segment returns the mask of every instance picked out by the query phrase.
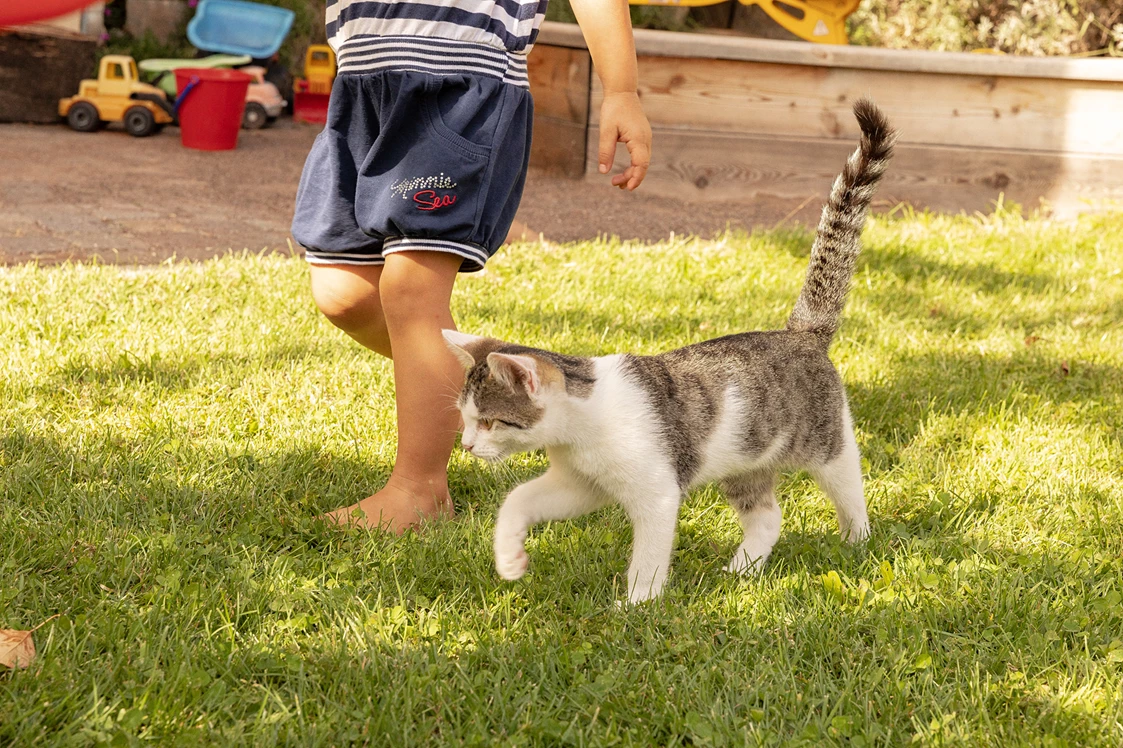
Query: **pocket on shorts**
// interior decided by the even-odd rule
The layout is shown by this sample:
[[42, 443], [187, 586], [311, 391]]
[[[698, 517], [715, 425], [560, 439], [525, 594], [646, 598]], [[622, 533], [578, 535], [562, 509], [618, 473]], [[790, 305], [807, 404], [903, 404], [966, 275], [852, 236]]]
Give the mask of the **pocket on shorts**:
[[[495, 96], [471, 83], [467, 92], [455, 90], [461, 82], [434, 78], [419, 91], [413, 120], [395, 123], [387, 129], [381, 146], [362, 167], [356, 204], [356, 215], [363, 230], [373, 236], [441, 239], [476, 244], [481, 243], [478, 231], [481, 210], [486, 201], [490, 182], [492, 150], [490, 143], [496, 128]], [[441, 116], [441, 93], [450, 94], [449, 103], [456, 104], [450, 121]]]
[[[428, 80], [423, 96], [423, 107], [428, 127], [432, 134], [454, 148], [462, 149], [468, 156], [487, 157], [491, 153], [497, 118], [492, 110], [496, 101], [501, 99], [490, 90], [468, 76], [433, 77]], [[452, 122], [448, 123], [442, 110], [447, 111]]]

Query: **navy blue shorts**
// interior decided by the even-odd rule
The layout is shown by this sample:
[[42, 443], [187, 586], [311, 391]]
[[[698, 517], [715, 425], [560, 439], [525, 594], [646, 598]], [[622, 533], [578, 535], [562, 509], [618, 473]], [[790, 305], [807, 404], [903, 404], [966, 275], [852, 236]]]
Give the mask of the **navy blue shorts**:
[[479, 271], [506, 238], [523, 192], [530, 149], [533, 106], [528, 88], [483, 75], [445, 75], [401, 70], [338, 75], [332, 89], [327, 123], [308, 156], [298, 191], [292, 234], [305, 249], [307, 261], [319, 264], [381, 264], [387, 254], [398, 251], [440, 251], [462, 257], [461, 272]]

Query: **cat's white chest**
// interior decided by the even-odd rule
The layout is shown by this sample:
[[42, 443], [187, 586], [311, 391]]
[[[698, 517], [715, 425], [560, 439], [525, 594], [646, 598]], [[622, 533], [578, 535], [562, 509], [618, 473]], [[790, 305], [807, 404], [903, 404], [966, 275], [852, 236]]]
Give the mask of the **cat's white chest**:
[[666, 457], [659, 435], [660, 423], [658, 414], [651, 412], [651, 407], [642, 391], [623, 374], [620, 365], [622, 357], [615, 355], [596, 359], [597, 386], [593, 395], [585, 406], [586, 416], [583, 420], [583, 433], [573, 433], [573, 440], [562, 458], [570, 468], [616, 495], [627, 494], [638, 485], [647, 485], [674, 481], [674, 472]]

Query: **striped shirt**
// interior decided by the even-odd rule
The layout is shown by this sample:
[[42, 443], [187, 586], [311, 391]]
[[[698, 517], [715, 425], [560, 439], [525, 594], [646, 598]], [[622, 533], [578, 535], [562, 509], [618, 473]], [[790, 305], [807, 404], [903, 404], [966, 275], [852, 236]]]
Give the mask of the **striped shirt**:
[[526, 58], [536, 38], [549, 0], [328, 0], [326, 15], [327, 36], [338, 57], [340, 74], [368, 73], [383, 70], [404, 70], [443, 75], [469, 73], [497, 78], [527, 88]]

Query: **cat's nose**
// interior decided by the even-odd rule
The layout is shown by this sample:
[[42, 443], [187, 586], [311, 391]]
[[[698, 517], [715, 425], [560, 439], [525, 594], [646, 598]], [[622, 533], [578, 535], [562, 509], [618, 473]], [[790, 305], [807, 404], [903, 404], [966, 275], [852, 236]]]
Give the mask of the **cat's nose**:
[[464, 449], [470, 453], [473, 451], [474, 444], [469, 442], [467, 443], [462, 441], [461, 445]]

